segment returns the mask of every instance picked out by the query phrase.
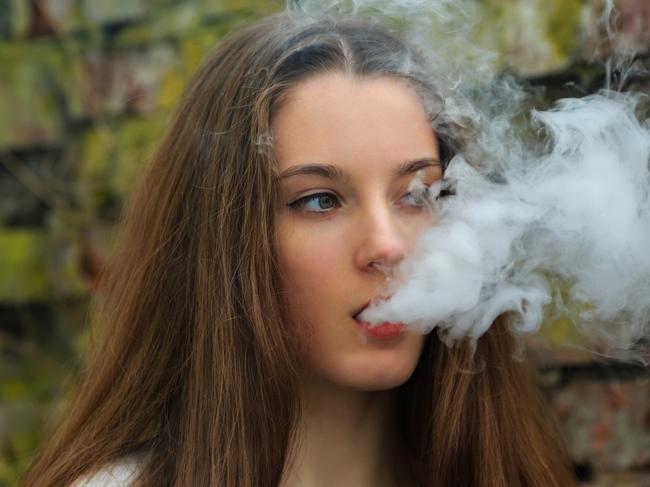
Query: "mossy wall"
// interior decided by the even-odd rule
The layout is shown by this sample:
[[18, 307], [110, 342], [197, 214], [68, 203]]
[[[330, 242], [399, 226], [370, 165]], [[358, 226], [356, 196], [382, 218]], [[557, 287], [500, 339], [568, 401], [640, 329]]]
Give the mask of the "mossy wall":
[[15, 485], [60, 407], [76, 373], [83, 348], [88, 303], [103, 256], [109, 251], [114, 225], [134, 178], [148, 159], [187, 80], [207, 51], [215, 46], [223, 35], [239, 23], [280, 9], [283, 5], [275, 1], [65, 0], [40, 1], [14, 0], [0, 2], [0, 486]]

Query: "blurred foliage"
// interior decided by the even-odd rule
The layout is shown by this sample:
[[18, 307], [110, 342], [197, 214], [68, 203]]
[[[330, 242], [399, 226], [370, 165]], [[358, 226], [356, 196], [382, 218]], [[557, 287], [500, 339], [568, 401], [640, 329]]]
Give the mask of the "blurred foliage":
[[0, 207], [0, 486], [15, 485], [30, 463], [37, 448], [64, 408], [67, 393], [78, 370], [86, 338], [88, 299], [94, 287], [103, 256], [109, 252], [114, 223], [136, 175], [149, 158], [188, 77], [221, 36], [243, 21], [278, 10], [283, 5], [278, 1], [246, 0], [101, 0], [45, 0], [41, 1], [11, 0], [0, 5]]

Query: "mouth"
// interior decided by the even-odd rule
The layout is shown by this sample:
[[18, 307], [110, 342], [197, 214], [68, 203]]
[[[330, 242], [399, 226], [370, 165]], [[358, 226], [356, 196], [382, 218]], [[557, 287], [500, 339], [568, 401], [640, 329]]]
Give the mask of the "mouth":
[[[404, 331], [406, 327], [404, 323], [397, 323], [389, 322], [379, 323], [374, 325], [359, 319], [359, 315], [371, 304], [368, 302], [353, 315], [353, 319], [355, 320], [356, 324], [362, 331], [365, 335], [371, 338], [383, 340], [392, 339], [401, 335]], [[381, 297], [381, 299], [388, 300], [388, 297]]]

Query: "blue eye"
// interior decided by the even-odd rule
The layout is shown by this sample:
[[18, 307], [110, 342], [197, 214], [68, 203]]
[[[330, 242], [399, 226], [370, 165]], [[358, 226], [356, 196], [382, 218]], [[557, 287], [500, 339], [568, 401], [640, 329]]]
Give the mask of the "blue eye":
[[340, 206], [336, 196], [330, 193], [316, 193], [301, 198], [287, 205], [291, 208], [303, 210], [309, 212], [324, 213]]
[[424, 207], [427, 201], [429, 192], [428, 187], [422, 191], [414, 192], [410, 192], [403, 195], [400, 201], [410, 206], [415, 207]]

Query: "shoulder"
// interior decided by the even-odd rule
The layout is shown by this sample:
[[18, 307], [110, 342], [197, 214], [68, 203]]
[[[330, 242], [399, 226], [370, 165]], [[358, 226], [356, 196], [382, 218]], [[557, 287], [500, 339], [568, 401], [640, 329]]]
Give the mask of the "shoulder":
[[79, 478], [71, 487], [129, 487], [137, 477], [140, 472], [146, 457], [142, 454], [133, 454], [118, 460], [105, 466], [91, 476]]

